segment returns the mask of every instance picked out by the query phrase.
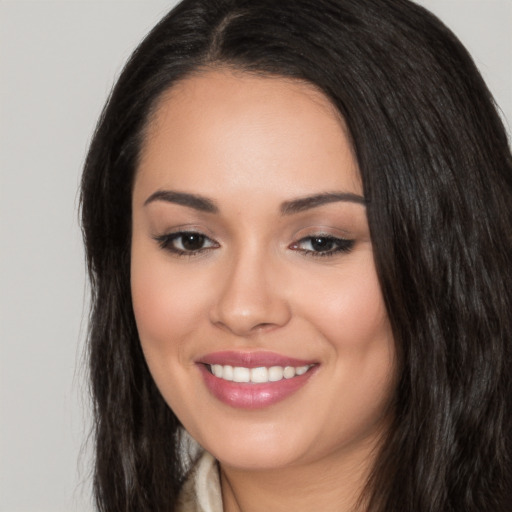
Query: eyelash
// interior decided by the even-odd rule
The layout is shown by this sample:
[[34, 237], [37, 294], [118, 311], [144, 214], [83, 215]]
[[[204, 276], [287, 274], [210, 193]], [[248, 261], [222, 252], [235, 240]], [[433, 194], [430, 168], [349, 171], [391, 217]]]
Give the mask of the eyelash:
[[[206, 253], [221, 246], [216, 242], [201, 232], [189, 231], [182, 231], [153, 237], [161, 248], [181, 257], [191, 257]], [[295, 250], [312, 257], [328, 257], [340, 253], [350, 253], [356, 241], [336, 237], [326, 234], [314, 234], [309, 236], [304, 237], [290, 245], [290, 249]], [[186, 237], [198, 237], [201, 244], [208, 243], [208, 246], [187, 250], [184, 243]], [[313, 241], [329, 245], [327, 251], [301, 248], [299, 247], [307, 242], [312, 246]], [[180, 241], [181, 249], [174, 245], [175, 241]]]
[[[327, 234], [316, 234], [304, 237], [290, 246], [292, 249], [300, 251], [304, 254], [314, 257], [326, 257], [333, 256], [340, 253], [349, 253], [353, 248], [356, 241], [353, 240], [335, 237]], [[309, 249], [299, 248], [300, 245], [308, 241], [311, 246], [312, 241], [321, 241], [335, 247], [322, 251]]]
[[[159, 244], [161, 248], [181, 257], [191, 257], [208, 252], [213, 249], [220, 247], [219, 244], [207, 236], [200, 232], [192, 231], [182, 231], [154, 237]], [[203, 247], [193, 250], [187, 250], [184, 245], [184, 241], [185, 237], [194, 237], [194, 236], [199, 238], [203, 243], [207, 242], [211, 244], [207, 247]], [[173, 243], [178, 240], [181, 240], [181, 244], [182, 248], [178, 248]]]

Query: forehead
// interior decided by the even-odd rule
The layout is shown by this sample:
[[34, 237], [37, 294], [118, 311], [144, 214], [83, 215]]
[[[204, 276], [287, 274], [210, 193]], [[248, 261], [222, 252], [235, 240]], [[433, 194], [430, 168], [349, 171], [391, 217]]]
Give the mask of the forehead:
[[226, 68], [212, 69], [208, 68], [196, 71], [176, 83], [163, 93], [157, 104], [154, 115], [151, 120], [153, 123], [158, 120], [166, 106], [176, 106], [178, 102], [206, 103], [213, 108], [221, 104], [228, 114], [232, 114], [238, 110], [241, 105], [256, 105], [260, 107], [271, 104], [275, 99], [284, 105], [289, 104], [297, 105], [303, 101], [316, 105], [317, 109], [336, 120], [345, 130], [345, 122], [335, 107], [323, 92], [316, 86], [309, 82], [277, 75], [261, 74]]
[[186, 189], [192, 187], [206, 188], [206, 194], [230, 183], [250, 186], [253, 190], [274, 188], [281, 190], [293, 183], [296, 194], [311, 194], [311, 187], [327, 190], [341, 188], [357, 193], [361, 189], [357, 167], [347, 129], [343, 119], [327, 97], [311, 84], [284, 78], [263, 76], [226, 70], [211, 70], [192, 75], [175, 85], [162, 96], [146, 130], [136, 182], [154, 182], [154, 185]]

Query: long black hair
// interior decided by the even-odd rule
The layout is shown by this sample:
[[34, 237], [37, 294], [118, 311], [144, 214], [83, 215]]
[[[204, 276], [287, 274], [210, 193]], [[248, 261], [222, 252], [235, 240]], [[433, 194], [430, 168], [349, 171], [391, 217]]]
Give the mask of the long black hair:
[[467, 51], [444, 25], [424, 9], [406, 0], [183, 0], [149, 34], [128, 61], [104, 109], [88, 153], [82, 180], [82, 223], [92, 288], [92, 307], [89, 335], [91, 389], [94, 401], [96, 452], [94, 487], [99, 511], [172, 511], [186, 470], [180, 448], [180, 424], [154, 385], [140, 347], [130, 297], [131, 190], [145, 128], [163, 92], [194, 72], [221, 67], [266, 75], [277, 75], [309, 82], [321, 89], [346, 120], [361, 173], [377, 272], [394, 335], [399, 361], [398, 383], [393, 403], [393, 420], [365, 489], [364, 500], [370, 512], [506, 512], [511, 510], [512, 404], [512, 161], [506, 135], [491, 96]]

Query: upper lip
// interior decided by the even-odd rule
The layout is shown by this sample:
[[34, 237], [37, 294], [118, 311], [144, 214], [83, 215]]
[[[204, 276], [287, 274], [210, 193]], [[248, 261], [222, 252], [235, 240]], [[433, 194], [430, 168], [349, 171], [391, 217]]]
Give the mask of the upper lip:
[[315, 361], [289, 357], [284, 355], [268, 351], [221, 351], [208, 354], [197, 359], [197, 363], [212, 365], [216, 364], [221, 365], [226, 365], [251, 368], [262, 367], [281, 366], [285, 367], [288, 366], [299, 367], [314, 364]]

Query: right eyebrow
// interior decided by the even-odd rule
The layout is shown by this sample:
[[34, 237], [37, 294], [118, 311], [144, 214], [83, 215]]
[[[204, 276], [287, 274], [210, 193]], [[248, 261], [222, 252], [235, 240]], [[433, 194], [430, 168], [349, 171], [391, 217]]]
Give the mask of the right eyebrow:
[[214, 201], [203, 196], [192, 194], [168, 190], [157, 190], [146, 199], [144, 206], [156, 201], [162, 201], [176, 204], [184, 206], [208, 213], [218, 213], [219, 209]]

